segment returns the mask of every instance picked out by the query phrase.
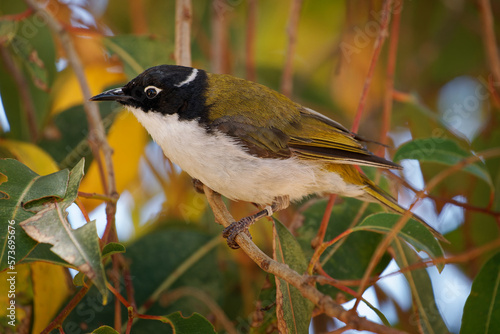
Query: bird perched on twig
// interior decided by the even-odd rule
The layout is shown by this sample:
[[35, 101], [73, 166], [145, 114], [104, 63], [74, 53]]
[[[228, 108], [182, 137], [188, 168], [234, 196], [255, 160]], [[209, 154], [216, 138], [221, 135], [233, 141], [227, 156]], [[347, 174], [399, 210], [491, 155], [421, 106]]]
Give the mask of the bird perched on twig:
[[[367, 178], [353, 165], [364, 165], [387, 169], [402, 169], [399, 165], [377, 156], [368, 151], [362, 143], [366, 141], [337, 122], [313, 110], [294, 102], [278, 92], [259, 84], [223, 74], [212, 74], [200, 69], [170, 65], [162, 65], [148, 69], [121, 88], [112, 89], [92, 97], [92, 101], [117, 101], [133, 113], [162, 149], [165, 155], [190, 175], [215, 191], [230, 199], [251, 202], [262, 205], [263, 210], [232, 224], [224, 230], [223, 234], [232, 248], [238, 248], [235, 238], [239, 232], [248, 233], [248, 226], [257, 220], [287, 207], [291, 201], [295, 201], [309, 195], [334, 193], [367, 201], [375, 201], [398, 213], [406, 212], [392, 197]], [[444, 238], [419, 218], [414, 216], [439, 238]]]

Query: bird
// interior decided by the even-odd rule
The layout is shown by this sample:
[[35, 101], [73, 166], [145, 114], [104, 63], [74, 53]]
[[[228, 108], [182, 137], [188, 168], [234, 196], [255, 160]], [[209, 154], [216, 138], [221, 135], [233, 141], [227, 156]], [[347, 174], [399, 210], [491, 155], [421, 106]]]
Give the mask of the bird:
[[[280, 93], [263, 85], [225, 74], [214, 74], [201, 69], [175, 65], [159, 65], [147, 69], [122, 87], [111, 89], [92, 97], [90, 101], [116, 101], [130, 111], [144, 127], [170, 160], [200, 183], [231, 200], [256, 203], [262, 210], [231, 224], [222, 233], [231, 249], [239, 247], [235, 239], [238, 234], [243, 232], [249, 235], [248, 227], [256, 221], [284, 209], [294, 202], [311, 195], [335, 194], [381, 204], [390, 210], [401, 214], [406, 212], [393, 197], [370, 180], [357, 166], [369, 166], [385, 169], [402, 169], [400, 165], [375, 155], [366, 149], [368, 141], [327, 116], [293, 101]], [[443, 236], [413, 213], [414, 218], [427, 227], [438, 239], [445, 240]]]

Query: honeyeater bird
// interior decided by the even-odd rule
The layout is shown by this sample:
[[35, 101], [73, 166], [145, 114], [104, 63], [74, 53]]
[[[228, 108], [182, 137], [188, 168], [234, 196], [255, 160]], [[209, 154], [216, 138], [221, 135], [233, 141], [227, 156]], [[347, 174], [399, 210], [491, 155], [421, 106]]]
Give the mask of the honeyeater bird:
[[[263, 210], [230, 225], [223, 233], [231, 247], [238, 248], [234, 238], [242, 231], [248, 232], [247, 227], [260, 218], [287, 207], [291, 201], [295, 201], [312, 194], [327, 194], [332, 193], [368, 201], [377, 201], [395, 212], [402, 213], [407, 211], [399, 206], [395, 199], [376, 185], [353, 165], [372, 166], [387, 169], [402, 169], [399, 165], [372, 154], [364, 147], [365, 140], [335, 121], [313, 110], [294, 102], [283, 95], [263, 85], [223, 74], [212, 74], [200, 69], [170, 65], [162, 65], [147, 69], [123, 87], [109, 90], [90, 98], [94, 101], [117, 101], [133, 113], [170, 160], [179, 166], [193, 178], [229, 199], [256, 203], [262, 206]], [[414, 216], [438, 237], [443, 237], [420, 219]]]

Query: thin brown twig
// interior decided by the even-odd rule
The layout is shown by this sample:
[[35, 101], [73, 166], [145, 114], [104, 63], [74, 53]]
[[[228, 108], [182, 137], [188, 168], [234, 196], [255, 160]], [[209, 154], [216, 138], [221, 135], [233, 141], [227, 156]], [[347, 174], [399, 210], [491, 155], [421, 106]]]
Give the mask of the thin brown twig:
[[441, 264], [460, 263], [469, 261], [480, 256], [489, 251], [500, 247], [500, 239], [497, 239], [485, 245], [470, 250], [461, 254], [445, 257], [447, 256], [440, 257], [440, 258], [424, 260], [399, 269], [399, 270], [389, 274], [383, 276], [377, 277], [372, 280], [375, 282], [381, 280], [394, 275], [411, 271], [418, 269], [436, 265]]
[[207, 306], [212, 313], [226, 331], [230, 334], [237, 334], [238, 332], [235, 327], [231, 321], [227, 316], [222, 308], [214, 301], [212, 297], [202, 290], [194, 287], [186, 287], [188, 286], [175, 289], [166, 293], [162, 296], [160, 301], [163, 305], [166, 304], [165, 301], [169, 304], [182, 297], [188, 296], [189, 297], [193, 297], [197, 299]]
[[490, 0], [478, 0], [479, 8], [482, 24], [483, 31], [482, 35], [486, 53], [490, 69], [494, 77], [496, 83], [499, 84], [500, 82], [500, 57], [497, 44], [495, 33], [494, 23], [494, 19], [491, 7]]
[[302, 6], [303, 0], [293, 0], [291, 6], [289, 19], [287, 27], [288, 42], [285, 57], [285, 63], [282, 77], [281, 86], [281, 91], [284, 95], [289, 97], [292, 95], [293, 83], [293, 62], [295, 55], [297, 37], [300, 14]]
[[[236, 236], [236, 241], [240, 247], [259, 267], [265, 271], [283, 279], [291, 285], [298, 289], [304, 297], [308, 299], [316, 305], [319, 310], [329, 316], [334, 317], [347, 324], [359, 330], [366, 330], [378, 333], [383, 333], [394, 334], [403, 332], [380, 324], [374, 323], [364, 318], [360, 317], [354, 312], [347, 311], [340, 305], [335, 302], [331, 297], [320, 292], [312, 284], [311, 276], [298, 274], [287, 265], [276, 261], [272, 259], [261, 251], [245, 233], [241, 233]], [[204, 185], [204, 190], [215, 217], [216, 221], [226, 227], [230, 225], [235, 220], [230, 214], [222, 200], [221, 196]]]
[[[397, 3], [398, 8], [394, 8], [394, 12], [392, 22], [388, 50], [388, 56], [386, 74], [386, 83], [383, 110], [383, 117], [380, 141], [383, 145], [388, 145], [388, 133], [390, 129], [392, 111], [393, 101], [394, 77], [395, 73], [398, 44], [401, 13], [403, 5], [403, 0]], [[379, 149], [379, 155], [382, 156], [385, 151], [385, 147], [381, 145]]]
[[126, 262], [122, 255], [121, 259], [123, 260], [122, 264], [122, 275], [124, 280], [125, 290], [126, 288], [127, 300], [129, 301], [130, 305], [137, 309], [137, 305], [136, 305], [134, 288], [132, 282], [132, 276], [129, 267]]
[[134, 35], [145, 35], [148, 31], [148, 22], [146, 13], [145, 9], [146, 5], [144, 0], [135, 0], [133, 1], [129, 1], [129, 16], [132, 26], [132, 31]]
[[500, 148], [496, 147], [476, 153], [476, 155], [468, 157], [460, 161], [454, 165], [444, 170], [432, 178], [427, 184], [426, 188], [426, 192], [428, 192], [449, 176], [458, 171], [469, 165], [482, 160], [482, 159], [486, 159], [497, 156], [500, 156]]
[[86, 285], [81, 288], [73, 297], [71, 300], [63, 309], [51, 323], [40, 333], [43, 334], [48, 334], [57, 328], [61, 328], [62, 324], [65, 319], [70, 313], [79, 303], [86, 294], [92, 285], [91, 281], [88, 286]]
[[317, 249], [320, 244], [323, 243], [327, 228], [330, 220], [331, 214], [337, 196], [338, 195], [334, 194], [329, 195], [329, 196], [326, 208], [316, 236], [311, 242], [312, 248]]
[[[373, 254], [366, 270], [361, 280], [358, 290], [358, 295], [361, 296], [368, 285], [370, 281], [370, 276], [373, 271], [392, 241], [395, 239], [400, 230], [404, 227], [407, 222], [411, 217], [411, 211], [410, 211], [421, 198], [422, 194], [420, 192], [414, 201], [407, 210], [396, 223], [382, 241], [377, 247]], [[358, 297], [353, 307], [354, 311], [359, 305], [361, 299]]]
[[352, 131], [356, 133], [358, 131], [361, 119], [364, 109], [366, 101], [371, 84], [372, 79], [374, 74], [375, 67], [377, 62], [384, 42], [388, 34], [387, 29], [390, 19], [390, 11], [392, 4], [393, 0], [385, 0], [383, 5], [382, 14], [380, 25], [380, 32], [375, 42], [374, 49], [371, 61], [365, 82], [363, 88], [360, 99], [357, 111], [353, 122]]
[[[89, 100], [91, 96], [90, 89], [85, 74], [83, 65], [77, 52], [70, 36], [61, 23], [40, 3], [35, 0], [25, 0], [30, 7], [36, 12], [43, 16], [49, 28], [57, 35], [66, 54], [67, 59], [77, 78], [83, 96], [84, 108], [89, 126], [89, 141], [94, 156], [99, 163], [99, 152], [102, 150], [104, 157], [101, 168], [107, 172], [107, 179], [102, 177], [102, 182], [105, 189], [107, 189], [107, 195], [113, 197], [117, 197], [116, 184], [112, 159], [112, 149], [108, 144], [104, 127], [97, 105]], [[106, 209], [110, 214], [116, 212], [116, 203], [112, 202], [108, 202]], [[105, 240], [106, 242], [111, 241], [116, 241], [115, 235], [112, 240]], [[113, 224], [114, 226], [114, 221], [108, 221], [108, 225]]]
[[117, 199], [115, 197], [111, 197], [103, 194], [94, 193], [90, 193], [84, 192], [79, 191], [78, 194], [79, 197], [81, 197], [89, 199], [102, 200], [102, 201], [111, 202], [115, 201], [116, 203]]
[[25, 115], [27, 122], [29, 133], [30, 142], [36, 142], [39, 136], [38, 133], [38, 129], [36, 117], [36, 110], [29, 88], [28, 82], [20, 69], [14, 61], [11, 55], [0, 41], [0, 53], [5, 64], [5, 68], [10, 74], [13, 79], [20, 96], [21, 108]]
[[[383, 276], [378, 276], [370, 277], [369, 284], [373, 284], [379, 281], [389, 277], [407, 272], [440, 264], [460, 263], [469, 261], [482, 255], [487, 252], [500, 247], [500, 239], [493, 240], [494, 241], [461, 254], [450, 256], [444, 256], [439, 258], [423, 260], [402, 268], [394, 272], [392, 272]], [[363, 280], [338, 280], [321, 273], [321, 276], [313, 276], [315, 281], [316, 282], [323, 285], [326, 284], [334, 286], [342, 285], [351, 286], [359, 286]]]
[[[88, 139], [94, 157], [101, 172], [101, 181], [107, 195], [111, 197], [118, 198], [112, 157], [113, 151], [107, 140], [105, 130], [97, 104], [90, 101], [92, 95], [88, 84], [83, 65], [77, 52], [70, 35], [64, 27], [44, 5], [34, 0], [25, 0], [28, 5], [37, 13], [43, 17], [47, 25], [59, 39], [69, 64], [74, 72], [80, 87], [83, 98], [83, 104], [89, 128]], [[116, 201], [111, 201], [107, 203], [105, 211], [107, 222], [102, 241], [105, 243], [118, 241], [116, 230], [115, 218], [116, 210]], [[121, 316], [119, 309], [119, 302], [115, 299], [115, 308], [119, 310], [115, 312], [115, 319], [120, 320]], [[117, 256], [113, 254], [112, 258], [114, 270], [118, 269]], [[118, 277], [114, 277], [115, 286], [119, 286], [119, 281]], [[101, 161], [101, 151], [104, 155]]]
[[[478, 212], [493, 216], [494, 217], [500, 217], [500, 212], [496, 212], [491, 210], [491, 209], [480, 207], [475, 206], [468, 203], [464, 203], [453, 199], [440, 197], [430, 194], [426, 194], [426, 197], [435, 201], [439, 203], [446, 203], [461, 207], [466, 210]], [[384, 174], [395, 180], [410, 190], [415, 194], [419, 191], [415, 188], [404, 179], [398, 175], [391, 173]]]
[[[500, 148], [494, 148], [477, 153], [477, 155], [469, 157], [446, 169], [435, 176], [428, 182], [424, 190], [416, 193], [416, 198], [407, 210], [396, 223], [382, 241], [377, 247], [362, 278], [361, 283], [358, 289], [358, 294], [361, 295], [369, 283], [370, 276], [373, 271], [392, 241], [410, 218], [411, 216], [411, 211], [414, 207], [422, 198], [447, 177], [468, 165], [476, 162], [480, 160], [500, 155]], [[361, 299], [357, 298], [353, 309], [356, 309]]]
[[212, 31], [211, 52], [211, 71], [214, 73], [229, 73], [229, 53], [228, 49], [229, 41], [229, 29], [228, 25], [229, 11], [229, 6], [223, 0], [215, 0], [212, 9], [212, 14], [211, 27]]
[[[120, 271], [120, 265], [118, 259], [119, 258], [118, 254], [112, 258], [112, 265], [113, 271], [116, 275], [112, 275], [113, 281], [114, 286], [116, 290], [120, 290], [120, 281], [119, 277]], [[121, 332], [121, 323], [122, 319], [121, 312], [121, 307], [120, 303], [121, 302], [116, 299], [115, 298], [114, 309], [114, 328], [116, 331]]]
[[246, 75], [246, 79], [250, 81], [256, 81], [257, 79], [256, 73], [255, 48], [255, 44], [257, 13], [257, 0], [248, 0], [248, 12], [246, 30], [246, 37], [245, 41], [246, 45], [246, 56], [245, 61]]
[[6, 15], [0, 16], [0, 21], [21, 21], [29, 17], [33, 14], [33, 10], [32, 8], [28, 8], [28, 9], [21, 13], [15, 14]]
[[75, 201], [75, 202], [79, 208], [83, 215], [87, 223], [89, 223], [91, 221], [87, 211], [84, 206], [82, 202], [78, 197]]
[[191, 66], [191, 56], [190, 37], [191, 31], [192, 11], [192, 7], [191, 0], [176, 0], [175, 27], [175, 60], [177, 65], [187, 66]]
[[347, 331], [348, 330], [349, 330], [353, 329], [353, 327], [349, 325], [347, 325], [345, 326], [340, 328], [332, 331], [329, 331], [328, 334], [341, 334]]
[[500, 95], [498, 91], [497, 91], [495, 87], [497, 84], [493, 81], [495, 80], [492, 75], [489, 75], [488, 78], [488, 86], [489, 90], [491, 93], [493, 103], [496, 108], [500, 108]]

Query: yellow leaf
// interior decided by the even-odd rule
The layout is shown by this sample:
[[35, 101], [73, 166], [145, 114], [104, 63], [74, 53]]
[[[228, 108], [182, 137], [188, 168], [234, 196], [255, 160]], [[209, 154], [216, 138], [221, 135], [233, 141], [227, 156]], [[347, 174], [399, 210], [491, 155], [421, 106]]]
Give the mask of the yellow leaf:
[[54, 319], [62, 305], [71, 294], [71, 289], [68, 283], [68, 275], [65, 268], [57, 265], [41, 262], [36, 262], [31, 264], [31, 269], [33, 285], [33, 310], [34, 318], [33, 322], [32, 333], [40, 333]]
[[36, 145], [30, 143], [13, 140], [0, 140], [0, 147], [3, 147], [9, 151], [11, 155], [37, 173], [41, 175], [45, 175], [53, 173], [59, 170], [57, 165], [50, 155]]
[[[60, 73], [56, 79], [52, 88], [55, 97], [51, 109], [51, 114], [53, 116], [73, 106], [78, 105], [83, 103], [83, 99], [80, 87], [73, 70], [67, 69]], [[100, 93], [105, 89], [110, 86], [125, 82], [126, 78], [121, 69], [119, 69], [117, 64], [111, 66], [107, 63], [100, 64], [96, 64], [85, 66], [85, 73], [92, 95]]]
[[[108, 141], [114, 152], [112, 156], [118, 193], [121, 193], [138, 175], [139, 160], [148, 141], [148, 136], [145, 130], [131, 113], [123, 111], [115, 117], [116, 118], [108, 134]], [[96, 161], [94, 160], [82, 182], [80, 187], [80, 191], [94, 193], [104, 193]], [[101, 203], [99, 201], [82, 199], [87, 210], [91, 210]]]
[[[27, 263], [22, 265], [16, 265], [15, 270], [11, 271], [7, 270], [0, 273], [0, 305], [2, 305], [0, 308], [0, 332], [3, 332], [4, 328], [14, 329], [14, 331], [18, 330], [20, 325], [25, 319], [27, 315], [25, 309], [29, 309], [32, 299], [33, 294], [30, 276], [30, 267]], [[12, 300], [15, 304], [15, 312], [4, 307], [3, 305], [11, 305]], [[11, 321], [15, 313], [15, 327], [11, 327], [11, 325], [1, 325]]]

